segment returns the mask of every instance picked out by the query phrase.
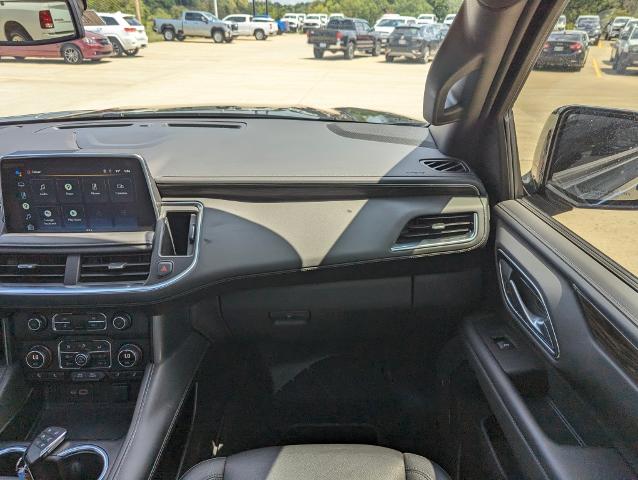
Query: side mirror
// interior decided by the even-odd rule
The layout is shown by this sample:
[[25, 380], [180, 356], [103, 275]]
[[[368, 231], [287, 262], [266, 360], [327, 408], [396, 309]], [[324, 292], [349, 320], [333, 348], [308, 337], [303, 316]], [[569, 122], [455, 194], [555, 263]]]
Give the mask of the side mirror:
[[525, 188], [531, 193], [546, 190], [577, 207], [638, 209], [638, 112], [582, 106], [565, 106], [553, 112], [545, 125], [535, 152], [531, 170], [525, 177]]
[[83, 13], [86, 9], [86, 2], [82, 0], [56, 0], [52, 1], [32, 0], [0, 0], [0, 45], [5, 46], [52, 44], [84, 38], [84, 29], [81, 19]]

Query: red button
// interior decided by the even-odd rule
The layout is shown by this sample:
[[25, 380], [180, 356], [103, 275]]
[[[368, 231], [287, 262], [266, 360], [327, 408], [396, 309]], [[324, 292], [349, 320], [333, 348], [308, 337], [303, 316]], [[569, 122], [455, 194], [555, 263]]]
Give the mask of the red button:
[[160, 261], [158, 264], [158, 275], [159, 277], [163, 277], [168, 275], [172, 273], [173, 269], [173, 262], [171, 261]]

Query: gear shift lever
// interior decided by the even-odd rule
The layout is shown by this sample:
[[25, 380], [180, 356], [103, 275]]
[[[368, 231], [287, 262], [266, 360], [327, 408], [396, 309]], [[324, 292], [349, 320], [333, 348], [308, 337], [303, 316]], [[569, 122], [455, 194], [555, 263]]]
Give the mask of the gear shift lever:
[[64, 440], [67, 434], [67, 430], [61, 427], [47, 427], [36, 437], [28, 447], [18, 465], [18, 472], [19, 478], [26, 478], [25, 472], [30, 471], [30, 467], [36, 465], [50, 455]]

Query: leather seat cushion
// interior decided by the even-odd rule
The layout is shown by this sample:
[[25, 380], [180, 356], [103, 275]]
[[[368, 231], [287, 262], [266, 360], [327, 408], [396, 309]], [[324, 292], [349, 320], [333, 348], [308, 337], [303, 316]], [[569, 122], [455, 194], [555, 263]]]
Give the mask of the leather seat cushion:
[[449, 476], [436, 464], [418, 455], [406, 454], [387, 448], [365, 445], [320, 444], [318, 445], [295, 445], [280, 447], [270, 447], [244, 452], [225, 458], [217, 458], [198, 463], [186, 473], [182, 480], [449, 480]]

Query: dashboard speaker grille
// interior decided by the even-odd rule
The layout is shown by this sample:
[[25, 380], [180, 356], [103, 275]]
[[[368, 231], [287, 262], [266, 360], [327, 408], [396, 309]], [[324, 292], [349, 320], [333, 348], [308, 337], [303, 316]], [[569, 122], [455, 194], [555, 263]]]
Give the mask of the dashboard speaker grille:
[[66, 263], [66, 255], [26, 254], [0, 254], [0, 283], [64, 283]]
[[129, 254], [87, 255], [81, 255], [79, 283], [122, 283], [143, 282], [147, 280], [150, 272], [151, 253], [133, 253]]
[[469, 171], [468, 167], [462, 162], [457, 160], [421, 160], [421, 163], [429, 168], [440, 172], [449, 173], [468, 173]]
[[474, 213], [464, 213], [460, 214], [431, 215], [416, 217], [409, 221], [402, 230], [397, 240], [393, 249], [403, 249], [442, 244], [448, 242], [463, 241], [472, 238], [475, 234], [475, 227], [476, 217]]

